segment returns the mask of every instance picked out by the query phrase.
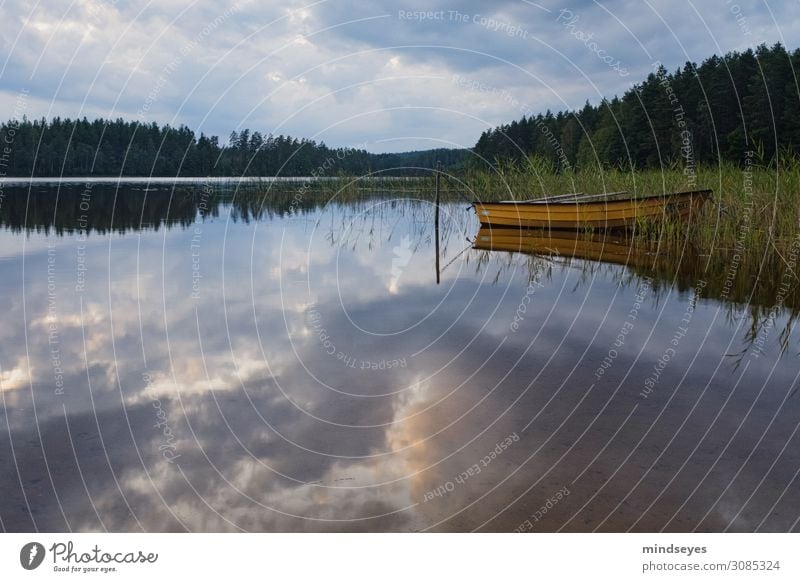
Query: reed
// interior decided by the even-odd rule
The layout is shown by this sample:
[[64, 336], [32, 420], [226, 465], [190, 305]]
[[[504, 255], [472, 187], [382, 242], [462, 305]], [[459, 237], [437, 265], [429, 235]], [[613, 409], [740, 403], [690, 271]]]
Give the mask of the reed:
[[473, 199], [492, 200], [508, 199], [525, 200], [571, 192], [607, 192], [626, 191], [634, 196], [710, 188], [715, 192], [713, 198], [689, 225], [669, 222], [641, 226], [638, 236], [677, 239], [690, 238], [693, 244], [709, 250], [733, 250], [737, 245], [752, 249], [773, 245], [778, 248], [788, 248], [800, 234], [800, 159], [784, 153], [779, 159], [765, 160], [757, 150], [743, 165], [724, 163], [714, 166], [699, 166], [690, 172], [676, 164], [661, 169], [635, 170], [628, 168], [602, 168], [597, 166], [562, 173], [546, 160], [532, 158], [525, 164], [502, 163], [491, 172], [474, 170], [463, 175], [465, 190]]
[[[675, 242], [686, 240], [710, 253], [732, 251], [743, 248], [749, 251], [771, 248], [787, 250], [800, 235], [800, 160], [787, 152], [767, 161], [757, 149], [743, 164], [723, 163], [715, 166], [699, 166], [689, 171], [674, 162], [660, 169], [633, 170], [629, 168], [592, 166], [562, 173], [548, 160], [532, 156], [523, 163], [503, 162], [494, 166], [491, 171], [474, 169], [447, 176], [442, 184], [441, 201], [467, 202], [510, 199], [525, 200], [572, 192], [594, 193], [624, 191], [636, 196], [708, 188], [714, 191], [713, 197], [689, 224], [665, 220], [657, 224], [643, 224], [637, 229], [638, 237]], [[433, 199], [434, 176], [424, 177], [394, 177], [380, 174], [356, 177], [342, 175], [305, 181], [272, 182], [241, 190], [236, 194], [237, 198], [256, 198], [271, 203], [294, 200], [301, 206], [316, 206], [337, 202], [346, 203], [382, 196], [405, 198]]]

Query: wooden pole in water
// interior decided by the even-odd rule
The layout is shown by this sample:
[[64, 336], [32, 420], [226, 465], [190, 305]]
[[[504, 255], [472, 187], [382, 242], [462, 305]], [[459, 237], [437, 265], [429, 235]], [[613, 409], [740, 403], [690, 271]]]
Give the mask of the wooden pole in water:
[[436, 279], [437, 285], [440, 284], [440, 260], [439, 256], [440, 252], [439, 233], [439, 222], [440, 186], [440, 182], [441, 164], [438, 160], [436, 164], [435, 181], [435, 231], [436, 273]]

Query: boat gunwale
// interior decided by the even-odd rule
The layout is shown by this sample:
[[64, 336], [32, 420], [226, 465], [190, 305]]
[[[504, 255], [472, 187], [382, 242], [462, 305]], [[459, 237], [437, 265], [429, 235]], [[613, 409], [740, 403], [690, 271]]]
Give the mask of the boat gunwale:
[[[546, 198], [542, 200], [536, 200], [516, 201], [510, 200], [490, 202], [477, 201], [475, 205], [485, 206], [496, 205], [521, 206], [581, 206], [589, 204], [607, 205], [608, 204], [627, 204], [644, 201], [667, 199], [675, 197], [694, 196], [708, 196], [714, 193], [712, 189], [702, 189], [700, 190], [694, 190], [651, 195], [640, 197], [631, 197], [611, 200], [605, 199], [586, 201], [579, 200], [565, 201], [550, 201]], [[614, 193], [609, 193], [609, 196], [620, 193], [616, 192]]]

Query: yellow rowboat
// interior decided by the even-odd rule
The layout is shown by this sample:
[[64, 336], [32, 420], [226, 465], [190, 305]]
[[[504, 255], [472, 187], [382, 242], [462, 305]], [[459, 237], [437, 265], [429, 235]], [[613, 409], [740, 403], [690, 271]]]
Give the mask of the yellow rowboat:
[[640, 221], [647, 220], [659, 221], [668, 218], [688, 220], [711, 194], [711, 189], [690, 191], [634, 198], [626, 196], [622, 193], [591, 195], [572, 194], [528, 201], [476, 202], [474, 207], [481, 225], [524, 228], [574, 229], [593, 228], [597, 229], [630, 228]]

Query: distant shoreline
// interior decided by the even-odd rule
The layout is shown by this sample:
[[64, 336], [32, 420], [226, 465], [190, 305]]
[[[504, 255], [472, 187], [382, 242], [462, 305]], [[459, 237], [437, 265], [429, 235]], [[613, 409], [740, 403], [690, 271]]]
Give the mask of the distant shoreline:
[[[80, 184], [87, 183], [103, 184], [124, 183], [129, 184], [134, 183], [183, 184], [249, 182], [255, 183], [266, 182], [294, 182], [317, 181], [329, 181], [342, 179], [338, 176], [249, 176], [179, 177], [157, 176], [152, 177], [132, 176], [84, 177], [67, 176], [63, 177], [0, 177], [0, 184]], [[421, 178], [417, 176], [378, 176], [362, 176], [357, 179], [361, 180], [380, 180], [384, 179], [399, 180], [412, 180]]]

